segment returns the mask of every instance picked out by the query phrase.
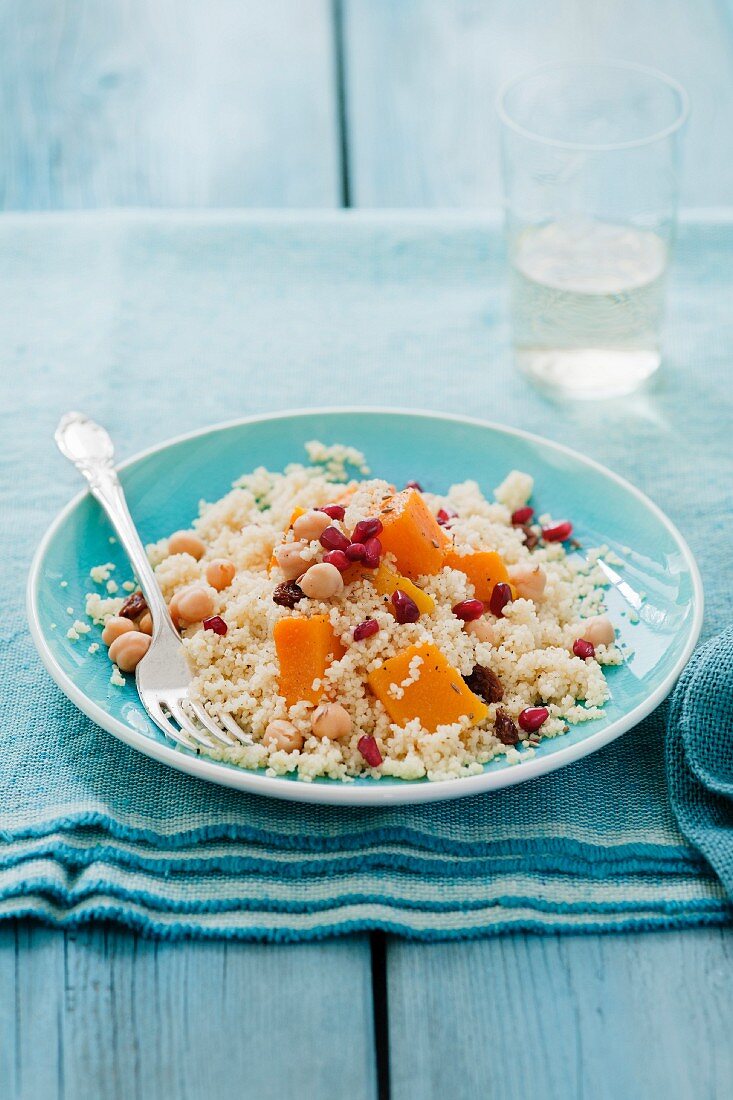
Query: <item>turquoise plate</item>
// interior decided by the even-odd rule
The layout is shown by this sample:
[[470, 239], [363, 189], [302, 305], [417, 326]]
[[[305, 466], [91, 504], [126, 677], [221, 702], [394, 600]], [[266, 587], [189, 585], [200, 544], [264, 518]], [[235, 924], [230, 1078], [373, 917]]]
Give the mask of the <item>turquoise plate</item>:
[[97, 724], [145, 754], [178, 769], [221, 784], [271, 796], [322, 803], [373, 804], [429, 801], [487, 791], [536, 777], [594, 752], [639, 722], [667, 696], [694, 648], [702, 622], [703, 594], [698, 569], [687, 544], [663, 513], [634, 487], [601, 466], [564, 447], [521, 432], [465, 418], [386, 410], [346, 409], [286, 413], [225, 424], [170, 441], [122, 464], [120, 475], [144, 542], [154, 541], [192, 522], [200, 501], [221, 498], [236, 477], [260, 464], [279, 471], [289, 462], [305, 460], [304, 442], [347, 443], [364, 451], [374, 474], [398, 484], [417, 478], [429, 490], [442, 491], [454, 482], [474, 477], [488, 493], [514, 468], [534, 475], [537, 509], [572, 519], [581, 545], [610, 547], [608, 607], [626, 653], [625, 664], [607, 672], [612, 695], [602, 718], [573, 727], [568, 734], [545, 742], [522, 762], [511, 766], [503, 758], [486, 765], [481, 776], [441, 782], [361, 779], [348, 783], [324, 779], [311, 783], [248, 771], [171, 746], [146, 718], [131, 678], [123, 689], [110, 684], [110, 666], [103, 650], [89, 655], [88, 643], [100, 637], [97, 629], [75, 644], [65, 636], [72, 619], [66, 608], [82, 619], [90, 568], [104, 561], [116, 562], [118, 576], [130, 573], [102, 510], [86, 492], [78, 495], [55, 520], [36, 553], [28, 583], [28, 612], [32, 634], [46, 668], [69, 698]]

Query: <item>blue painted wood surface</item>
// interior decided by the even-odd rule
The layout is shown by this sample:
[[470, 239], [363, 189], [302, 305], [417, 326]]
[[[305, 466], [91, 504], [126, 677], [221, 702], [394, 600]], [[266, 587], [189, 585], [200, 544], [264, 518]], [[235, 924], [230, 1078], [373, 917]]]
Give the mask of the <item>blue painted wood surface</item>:
[[370, 971], [367, 939], [362, 937], [312, 944], [275, 946], [207, 943], [173, 944], [142, 939], [116, 928], [99, 926], [67, 935], [35, 926], [0, 925], [0, 1096], [5, 1100], [203, 1100], [245, 1097], [254, 1100], [281, 1100], [285, 1097], [347, 1097], [351, 1100], [370, 1100], [375, 1095]]
[[604, 57], [643, 63], [664, 70], [685, 84], [692, 99], [692, 112], [687, 134], [682, 203], [688, 206], [729, 204], [733, 194], [733, 9], [729, 0], [558, 0], [551, 4], [528, 0], [345, 0], [345, 32], [351, 190], [355, 206], [499, 206], [500, 198], [498, 127], [493, 104], [501, 82], [546, 61]]
[[334, 206], [341, 200], [331, 0], [89, 0], [67, 4], [57, 0], [1, 0], [0, 11], [0, 206], [5, 209], [81, 208], [115, 206]]
[[[499, 198], [493, 95], [502, 78], [549, 58], [602, 53], [658, 65], [684, 81], [694, 99], [683, 200], [689, 205], [729, 203], [733, 194], [733, 14], [728, 0], [561, 0], [549, 8], [532, 0], [233, 0], [181, 0], [0, 1], [1, 208], [24, 209], [143, 205], [335, 206], [346, 192], [356, 205], [497, 205]], [[317, 945], [160, 944], [105, 927], [68, 935], [28, 925], [0, 927], [0, 1096], [25, 1100], [88, 1097], [370, 1097], [378, 1095], [367, 939]], [[425, 946], [391, 942], [387, 954], [392, 1095], [397, 1098], [620, 1098], [715, 1098], [731, 1094], [731, 933], [702, 930], [649, 936], [539, 938], [518, 936], [477, 943]], [[341, 176], [341, 153], [348, 157], [346, 187]]]
[[393, 1100], [450, 1097], [454, 1100], [658, 1100], [718, 1100], [731, 1095], [733, 1067], [731, 975], [733, 971], [733, 939], [727, 931], [692, 931], [615, 936], [518, 936], [431, 948], [393, 942], [389, 950], [389, 998]]

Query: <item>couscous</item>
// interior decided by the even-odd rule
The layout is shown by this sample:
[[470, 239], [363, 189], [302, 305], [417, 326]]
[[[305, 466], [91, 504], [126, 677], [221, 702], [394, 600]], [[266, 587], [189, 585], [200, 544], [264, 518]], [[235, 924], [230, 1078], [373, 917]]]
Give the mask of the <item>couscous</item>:
[[[474, 480], [454, 485], [443, 495], [424, 490], [416, 481], [400, 487], [370, 476], [363, 457], [351, 447], [308, 444], [309, 465], [295, 463], [279, 474], [261, 468], [242, 477], [222, 500], [203, 505], [190, 530], [177, 532], [147, 549], [194, 674], [190, 692], [213, 715], [226, 713], [252, 738], [250, 743], [210, 753], [246, 768], [266, 768], [270, 774], [348, 780], [362, 774], [436, 780], [473, 775], [500, 753], [514, 763], [531, 754], [541, 738], [561, 735], [571, 724], [598, 717], [610, 693], [602, 667], [620, 663], [614, 628], [603, 612], [604, 577], [593, 554], [574, 553], [571, 522], [535, 514], [532, 477], [512, 471], [487, 500]], [[92, 594], [87, 598], [87, 614], [102, 626], [116, 684], [144, 657], [153, 625], [142, 594], [133, 592], [124, 599]], [[98, 584], [109, 580], [109, 563], [95, 571]], [[360, 477], [348, 479], [347, 466], [354, 466]]]

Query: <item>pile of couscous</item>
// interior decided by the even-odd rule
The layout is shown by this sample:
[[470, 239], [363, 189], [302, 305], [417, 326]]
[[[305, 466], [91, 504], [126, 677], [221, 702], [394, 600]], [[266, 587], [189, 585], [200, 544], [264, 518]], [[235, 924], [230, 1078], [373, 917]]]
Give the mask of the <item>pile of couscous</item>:
[[[603, 576], [592, 554], [573, 553], [572, 523], [534, 515], [532, 477], [514, 470], [487, 500], [474, 480], [456, 484], [443, 496], [423, 490], [416, 481], [400, 487], [369, 475], [363, 456], [352, 448], [311, 443], [307, 448], [310, 465], [293, 464], [280, 474], [260, 468], [238, 480], [225, 498], [202, 506], [193, 527], [147, 548], [194, 673], [190, 694], [214, 715], [227, 713], [252, 741], [210, 753], [246, 768], [267, 768], [270, 774], [347, 780], [360, 774], [438, 780], [476, 774], [498, 753], [515, 763], [531, 753], [541, 738], [561, 735], [571, 724], [599, 716], [609, 693], [602, 666], [621, 663], [613, 626], [603, 613]], [[138, 663], [149, 645], [150, 615], [139, 591], [124, 596], [89, 595], [86, 613], [102, 627], [117, 682]]]

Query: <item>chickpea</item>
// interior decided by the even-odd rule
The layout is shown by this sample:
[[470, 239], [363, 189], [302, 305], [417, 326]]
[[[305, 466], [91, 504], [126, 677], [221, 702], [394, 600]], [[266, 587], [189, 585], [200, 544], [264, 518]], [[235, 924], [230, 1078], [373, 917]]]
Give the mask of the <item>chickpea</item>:
[[149, 636], [137, 630], [122, 633], [109, 647], [109, 658], [124, 672], [132, 672], [148, 650], [151, 640]]
[[153, 626], [152, 617], [149, 611], [147, 611], [142, 614], [138, 620], [136, 629], [148, 635], [152, 635], [153, 631]]
[[314, 510], [310, 510], [301, 515], [294, 523], [292, 529], [294, 534], [297, 539], [303, 539], [307, 541], [317, 540], [326, 528], [331, 525], [333, 521], [327, 514]]
[[611, 645], [615, 640], [615, 628], [609, 619], [605, 616], [595, 616], [584, 621], [579, 636], [590, 642], [595, 646], [602, 645]]
[[299, 585], [306, 596], [314, 599], [323, 600], [336, 596], [343, 591], [344, 583], [340, 572], [334, 565], [325, 562], [312, 565], [299, 580]]
[[123, 634], [135, 630], [135, 626], [131, 619], [119, 616], [112, 616], [106, 622], [102, 634], [102, 640], [105, 645], [111, 646], [114, 641]]
[[518, 597], [536, 601], [541, 599], [545, 589], [547, 578], [543, 569], [538, 565], [516, 565], [508, 569], [510, 580], [516, 590]]
[[285, 543], [275, 549], [274, 555], [280, 568], [285, 576], [286, 580], [295, 580], [303, 574], [308, 567], [308, 563], [301, 555], [307, 544], [303, 541], [297, 541], [290, 543]]
[[283, 750], [287, 752], [291, 752], [302, 748], [304, 737], [293, 724], [285, 720], [273, 720], [268, 724], [261, 741], [270, 751]]
[[327, 738], [332, 741], [339, 741], [350, 735], [352, 723], [348, 711], [341, 705], [337, 703], [325, 703], [317, 707], [314, 711], [311, 719], [312, 731], [315, 736], [321, 738]]
[[206, 550], [205, 544], [194, 532], [181, 530], [174, 533], [170, 538], [168, 542], [168, 550], [169, 554], [179, 554], [184, 553], [188, 554], [199, 561], [204, 555]]
[[487, 642], [493, 644], [495, 640], [494, 631], [492, 625], [487, 619], [479, 618], [479, 619], [467, 622], [464, 625], [465, 632], [474, 636], [479, 642]]
[[234, 578], [236, 571], [235, 564], [227, 559], [219, 558], [211, 561], [206, 568], [206, 578], [208, 583], [217, 591], [221, 591], [229, 586]]
[[168, 610], [172, 620], [176, 628], [180, 628], [181, 624], [179, 616], [178, 605], [179, 594], [177, 591], [172, 597], [168, 605]]
[[175, 593], [169, 604], [169, 611], [176, 626], [187, 625], [200, 621], [212, 615], [214, 608], [213, 597], [209, 591], [201, 586], [193, 585], [182, 589]]

